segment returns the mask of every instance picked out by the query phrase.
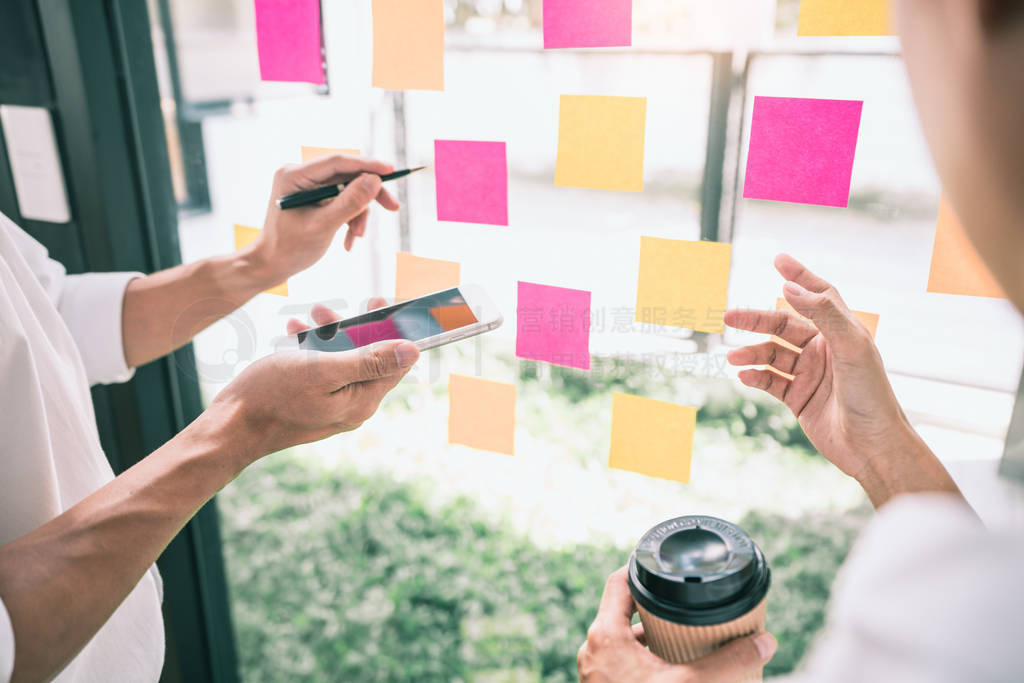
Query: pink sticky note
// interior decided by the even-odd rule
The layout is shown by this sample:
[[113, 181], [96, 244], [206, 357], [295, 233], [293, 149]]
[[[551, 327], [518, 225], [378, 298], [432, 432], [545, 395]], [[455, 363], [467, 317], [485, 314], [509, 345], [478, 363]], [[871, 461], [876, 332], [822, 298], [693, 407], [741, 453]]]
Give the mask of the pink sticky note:
[[261, 79], [265, 81], [287, 81], [326, 84], [321, 51], [320, 5], [318, 0], [255, 0], [256, 28]]
[[348, 327], [338, 333], [346, 334], [356, 347], [366, 346], [380, 341], [400, 339], [404, 338], [392, 317], [380, 321], [376, 321]]
[[506, 144], [502, 142], [435, 140], [435, 170], [438, 220], [508, 226], [507, 175]]
[[543, 0], [543, 21], [544, 45], [545, 49], [560, 48], [631, 46], [632, 22], [632, 0]]
[[839, 207], [848, 207], [853, 164], [863, 104], [859, 101], [768, 97], [755, 97], [743, 198], [750, 198]]
[[519, 282], [518, 289], [516, 356], [525, 359], [542, 361], [558, 365], [590, 370], [589, 342], [591, 293], [587, 291]]

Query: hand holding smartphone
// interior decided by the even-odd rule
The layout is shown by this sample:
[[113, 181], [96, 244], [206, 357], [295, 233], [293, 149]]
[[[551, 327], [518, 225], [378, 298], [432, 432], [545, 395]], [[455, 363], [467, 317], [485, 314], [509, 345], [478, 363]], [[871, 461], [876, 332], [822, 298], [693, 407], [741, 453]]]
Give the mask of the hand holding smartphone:
[[411, 341], [422, 351], [497, 329], [503, 322], [503, 317], [481, 287], [470, 284], [430, 294], [278, 339], [275, 343], [276, 350], [302, 349], [324, 351], [346, 351], [367, 346], [380, 341], [403, 339]]

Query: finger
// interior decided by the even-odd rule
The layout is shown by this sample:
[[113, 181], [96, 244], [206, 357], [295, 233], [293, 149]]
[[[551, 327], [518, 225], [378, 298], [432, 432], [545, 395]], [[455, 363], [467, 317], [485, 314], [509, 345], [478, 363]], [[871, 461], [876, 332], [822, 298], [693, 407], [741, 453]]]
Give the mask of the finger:
[[372, 174], [363, 174], [346, 185], [344, 190], [324, 207], [336, 225], [341, 225], [349, 223], [366, 210], [369, 204], [376, 196], [380, 190], [381, 182], [380, 177]]
[[612, 633], [631, 633], [630, 620], [637, 609], [627, 583], [627, 567], [623, 567], [609, 575], [601, 600], [597, 617]]
[[804, 265], [788, 254], [779, 254], [775, 259], [774, 264], [778, 272], [788, 281], [796, 282], [810, 291], [820, 293], [832, 289], [832, 285], [807, 269]]
[[382, 187], [376, 198], [377, 202], [384, 208], [390, 211], [398, 211], [401, 207], [400, 202], [386, 189]]
[[379, 342], [371, 346], [344, 352], [327, 354], [331, 359], [324, 362], [330, 366], [328, 371], [333, 373], [332, 378], [341, 386], [358, 382], [365, 382], [379, 379], [406, 372], [418, 359], [419, 352], [416, 346], [410, 342], [401, 340]]
[[777, 640], [770, 633], [762, 633], [757, 635], [740, 638], [727, 643], [710, 654], [686, 665], [694, 672], [693, 678], [704, 683], [723, 683], [756, 678], [765, 664], [774, 654], [777, 648]]
[[355, 232], [350, 228], [347, 232], [344, 241], [344, 249], [347, 251], [351, 251], [352, 247], [353, 247], [356, 236]]
[[738, 329], [754, 332], [774, 335], [800, 348], [804, 347], [818, 332], [814, 324], [791, 312], [785, 311], [731, 310], [725, 313], [724, 320], [726, 325]]
[[647, 640], [643, 625], [642, 623], [632, 624], [633, 635], [640, 644], [646, 647], [647, 645]]
[[315, 304], [310, 311], [311, 318], [315, 324], [320, 326], [329, 324], [341, 320], [341, 316], [336, 312], [329, 308], [320, 304]]
[[354, 233], [356, 237], [362, 237], [365, 233], [366, 227], [368, 223], [369, 211], [365, 210], [349, 222], [350, 231]]
[[770, 370], [763, 370], [747, 369], [738, 373], [738, 377], [742, 383], [753, 388], [762, 390], [779, 400], [785, 403], [788, 391], [791, 385], [791, 381]]
[[332, 154], [289, 169], [290, 178], [298, 182], [304, 181], [314, 186], [336, 184], [346, 181], [360, 174], [367, 173], [379, 176], [394, 172], [393, 165], [372, 159], [338, 154]]
[[828, 343], [834, 353], [841, 357], [847, 356], [865, 347], [870, 348], [872, 342], [864, 329], [860, 326], [855, 317], [838, 297], [831, 292], [819, 293], [810, 291], [795, 282], [787, 282], [782, 289], [786, 299], [798, 313], [810, 319]]
[[290, 318], [286, 324], [286, 334], [291, 335], [298, 334], [298, 333], [309, 329], [309, 326], [303, 323], [299, 320], [295, 318]]
[[744, 365], [767, 365], [788, 374], [793, 374], [791, 373], [801, 355], [772, 341], [732, 350], [727, 355], [727, 359], [730, 364], [739, 366]]
[[370, 298], [367, 303], [367, 311], [371, 311], [387, 306], [387, 300], [382, 297], [375, 296]]

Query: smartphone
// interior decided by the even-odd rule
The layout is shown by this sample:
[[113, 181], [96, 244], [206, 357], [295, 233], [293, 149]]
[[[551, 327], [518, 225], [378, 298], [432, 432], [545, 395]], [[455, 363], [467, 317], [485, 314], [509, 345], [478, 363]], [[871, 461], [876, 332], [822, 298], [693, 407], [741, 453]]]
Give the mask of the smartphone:
[[430, 349], [496, 329], [503, 323], [503, 317], [480, 286], [468, 284], [434, 293], [368, 312], [364, 314], [277, 339], [274, 345], [276, 350], [290, 350], [347, 351], [387, 340], [404, 339], [414, 342], [420, 350]]

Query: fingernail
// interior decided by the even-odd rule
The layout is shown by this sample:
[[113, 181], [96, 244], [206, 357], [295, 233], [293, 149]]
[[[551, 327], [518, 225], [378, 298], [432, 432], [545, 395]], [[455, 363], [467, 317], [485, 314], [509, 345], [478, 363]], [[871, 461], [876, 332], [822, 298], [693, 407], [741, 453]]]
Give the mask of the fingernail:
[[395, 354], [399, 367], [404, 368], [411, 366], [417, 360], [419, 353], [415, 345], [405, 342], [395, 346]]
[[802, 296], [807, 293], [807, 290], [800, 285], [795, 282], [788, 281], [784, 284], [783, 291], [795, 296]]
[[757, 649], [762, 661], [767, 661], [775, 652], [777, 648], [777, 642], [775, 638], [772, 634], [766, 632], [758, 635], [754, 638], [754, 644]]
[[380, 181], [377, 176], [370, 174], [365, 174], [361, 177], [360, 181], [365, 190], [371, 191], [375, 190]]

